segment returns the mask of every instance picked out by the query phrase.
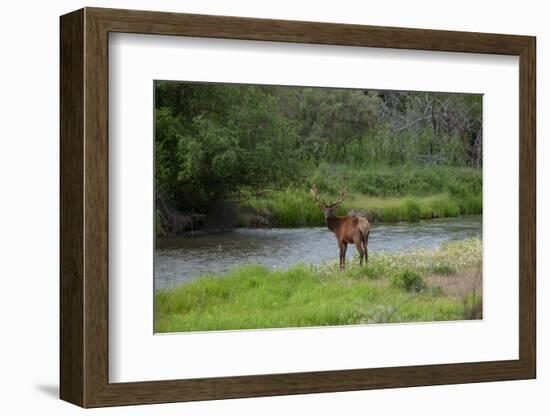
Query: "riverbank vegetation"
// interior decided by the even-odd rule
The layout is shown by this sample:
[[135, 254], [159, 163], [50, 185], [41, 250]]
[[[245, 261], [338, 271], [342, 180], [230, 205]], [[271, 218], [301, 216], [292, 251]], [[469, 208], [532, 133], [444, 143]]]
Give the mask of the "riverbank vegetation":
[[187, 284], [157, 291], [155, 301], [155, 332], [171, 332], [319, 326], [332, 325], [478, 319], [482, 318], [481, 289], [481, 265], [482, 247], [480, 238], [445, 244], [436, 250], [422, 250], [398, 254], [373, 253], [366, 267], [359, 267], [356, 261], [350, 263], [344, 272], [339, 271], [336, 262], [316, 266], [299, 264], [286, 270], [271, 270], [264, 266], [252, 265], [238, 267], [223, 275], [204, 276]]
[[358, 211], [377, 221], [415, 221], [421, 218], [454, 216], [482, 212], [481, 184], [482, 148], [481, 95], [314, 88], [168, 82], [155, 82], [155, 135], [156, 229], [158, 235], [177, 234], [192, 228], [224, 228], [240, 226], [302, 226], [322, 224], [322, 215], [308, 195], [309, 188], [314, 182], [322, 193], [335, 194], [346, 188], [350, 194], [340, 212]]
[[358, 168], [351, 165], [330, 165], [325, 163], [318, 166], [304, 182], [301, 186], [290, 186], [283, 190], [269, 191], [257, 196], [252, 194], [240, 204], [239, 221], [241, 226], [268, 224], [274, 226], [286, 227], [324, 225], [324, 215], [311, 200], [308, 190], [314, 183], [328, 195], [335, 197], [343, 189], [348, 189], [349, 197], [338, 209], [338, 215], [344, 215], [351, 212], [367, 216], [370, 221], [390, 222], [403, 221], [415, 222], [421, 219], [441, 218], [482, 213], [482, 179], [480, 170], [466, 167], [460, 168], [455, 167], [404, 165], [392, 168], [384, 166]]

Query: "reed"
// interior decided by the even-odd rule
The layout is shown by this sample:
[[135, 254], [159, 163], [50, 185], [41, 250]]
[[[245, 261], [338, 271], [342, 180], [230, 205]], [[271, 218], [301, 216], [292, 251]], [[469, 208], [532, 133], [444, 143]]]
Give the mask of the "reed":
[[[325, 224], [323, 214], [312, 201], [308, 191], [313, 183], [324, 193], [335, 196], [343, 189], [348, 189], [349, 197], [337, 212], [340, 216], [352, 210], [364, 213], [373, 221], [386, 222], [408, 221], [413, 222], [423, 219], [451, 217], [482, 213], [481, 171], [476, 169], [443, 167], [421, 167], [413, 165], [407, 168], [369, 167], [362, 170], [352, 166], [341, 164], [330, 166], [321, 164], [302, 185], [289, 187], [283, 190], [267, 192], [260, 196], [250, 197], [241, 207], [265, 216], [270, 225], [285, 227], [308, 226], [317, 226]], [[239, 222], [246, 227], [248, 221], [244, 219]]]

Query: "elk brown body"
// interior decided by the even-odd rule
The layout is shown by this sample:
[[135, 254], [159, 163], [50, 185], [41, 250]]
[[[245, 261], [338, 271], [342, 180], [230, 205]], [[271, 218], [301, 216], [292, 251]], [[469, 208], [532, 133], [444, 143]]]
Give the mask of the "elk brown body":
[[357, 250], [360, 256], [360, 265], [362, 266], [364, 257], [366, 264], [368, 261], [368, 239], [370, 231], [370, 224], [366, 218], [357, 216], [338, 216], [334, 215], [336, 207], [344, 201], [347, 195], [345, 191], [341, 193], [340, 197], [336, 201], [329, 203], [319, 197], [318, 190], [314, 184], [311, 189], [311, 193], [315, 201], [324, 212], [327, 226], [335, 235], [338, 242], [340, 256], [340, 269], [345, 269], [345, 259], [348, 244], [355, 244]]

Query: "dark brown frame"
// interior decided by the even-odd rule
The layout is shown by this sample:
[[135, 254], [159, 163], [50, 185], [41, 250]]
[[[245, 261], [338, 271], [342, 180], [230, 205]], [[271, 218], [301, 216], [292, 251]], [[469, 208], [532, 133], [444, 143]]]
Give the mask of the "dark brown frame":
[[[62, 16], [60, 20], [61, 110], [60, 250], [60, 395], [63, 400], [85, 407], [89, 407], [344, 391], [385, 388], [526, 379], [536, 378], [535, 273], [536, 226], [535, 127], [535, 65], [536, 42], [535, 37], [290, 21], [92, 8], [86, 8]], [[518, 146], [520, 157], [520, 195], [519, 340], [519, 359], [515, 360], [330, 371], [127, 383], [109, 383], [108, 374], [108, 33], [117, 32], [357, 46], [511, 55], [519, 56], [520, 74], [520, 138]]]

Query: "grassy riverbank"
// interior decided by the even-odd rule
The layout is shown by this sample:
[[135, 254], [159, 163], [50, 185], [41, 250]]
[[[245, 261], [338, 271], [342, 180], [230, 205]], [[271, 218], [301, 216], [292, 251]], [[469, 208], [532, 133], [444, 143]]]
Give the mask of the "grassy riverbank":
[[370, 257], [368, 266], [361, 268], [353, 261], [343, 273], [339, 271], [335, 262], [323, 266], [297, 265], [285, 271], [272, 271], [265, 267], [254, 265], [239, 267], [222, 276], [206, 276], [175, 288], [157, 291], [155, 302], [155, 332], [170, 332], [293, 327], [398, 322], [413, 322], [470, 319], [481, 319], [481, 240], [475, 239], [448, 244], [434, 251], [424, 250], [402, 254], [376, 253]]
[[250, 196], [241, 204], [242, 212], [239, 221], [240, 226], [256, 225], [251, 221], [258, 221], [265, 224], [288, 227], [324, 225], [324, 215], [312, 201], [309, 192], [309, 187], [314, 183], [328, 198], [334, 197], [343, 189], [348, 189], [349, 196], [337, 212], [340, 216], [352, 210], [366, 214], [370, 220], [387, 222], [404, 221], [414, 222], [420, 219], [454, 217], [461, 215], [482, 213], [482, 174], [480, 169], [430, 166], [426, 167], [415, 165], [396, 167], [360, 167], [344, 164], [322, 164], [309, 175], [302, 186], [290, 187], [284, 190], [266, 192], [258, 196]]

